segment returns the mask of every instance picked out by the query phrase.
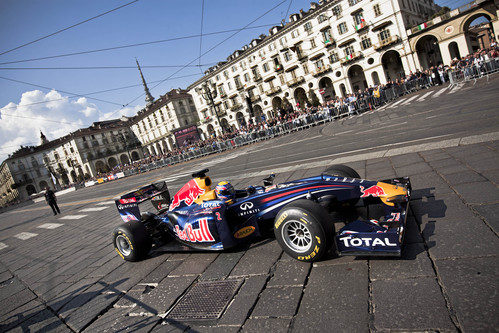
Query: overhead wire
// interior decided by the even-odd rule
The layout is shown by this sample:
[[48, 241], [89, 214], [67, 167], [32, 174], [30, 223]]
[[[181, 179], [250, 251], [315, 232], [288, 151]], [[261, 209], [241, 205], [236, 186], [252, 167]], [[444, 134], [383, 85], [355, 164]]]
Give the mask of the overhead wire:
[[5, 54], [21, 48], [35, 43], [42, 40], [50, 37], [78, 26], [98, 18], [115, 11], [130, 5], [134, 3], [140, 1], [138, 0], [134, 0], [125, 4], [112, 9], [105, 12], [92, 17], [77, 23], [65, 28], [61, 29], [49, 34], [18, 46], [3, 52], [0, 55], [4, 55]]
[[[281, 0], [278, 4], [274, 6], [258, 17], [243, 27], [239, 29], [229, 36], [224, 39], [220, 42], [216, 44], [196, 58], [192, 60], [181, 68], [176, 71], [152, 87], [151, 89], [155, 88], [167, 80], [174, 75], [178, 73], [191, 64], [196, 61], [201, 57], [207, 54], [225, 42], [233, 37], [241, 31], [242, 31], [252, 24], [266, 15], [281, 5], [288, 0]], [[142, 93], [124, 105], [122, 108], [115, 111], [109, 115], [109, 117], [122, 110], [123, 108], [128, 106], [128, 105], [144, 95], [144, 93]]]
[[[134, 47], [168, 42], [180, 40], [196, 38], [200, 36], [199, 34], [183, 36], [160, 40], [147, 42], [137, 43], [118, 46], [98, 49], [83, 51], [41, 57], [11, 61], [0, 62], [0, 65], [19, 63], [50, 59], [80, 55], [102, 52], [114, 50]], [[215, 35], [239, 31], [239, 29], [229, 29], [226, 30], [208, 33], [204, 33], [203, 36]], [[255, 29], [264, 27], [272, 26], [276, 24], [265, 24], [260, 26], [247, 27], [243, 30]]]
[[[199, 51], [199, 66], [201, 62], [202, 43], [203, 35], [204, 14], [204, 0], [202, 0], [201, 16], [200, 31]], [[201, 66], [198, 67], [203, 75], [203, 69], [202, 71]]]
[[[0, 67], [0, 70], [86, 70], [107, 69], [137, 69], [137, 66], [74, 66], [72, 67]], [[176, 68], [181, 67], [184, 65], [145, 65], [140, 68]], [[209, 63], [207, 64], [191, 65], [187, 67], [208, 67], [213, 65], [217, 63]]]

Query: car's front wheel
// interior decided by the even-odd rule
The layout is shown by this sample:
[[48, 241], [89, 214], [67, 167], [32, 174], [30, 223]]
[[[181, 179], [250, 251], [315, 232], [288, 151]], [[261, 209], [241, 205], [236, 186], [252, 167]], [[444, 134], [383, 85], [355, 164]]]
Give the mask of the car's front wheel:
[[113, 244], [115, 249], [124, 260], [131, 261], [137, 261], [144, 258], [150, 251], [152, 244], [151, 239], [142, 223], [137, 221], [130, 221], [115, 228], [113, 234]]
[[297, 260], [309, 262], [320, 260], [327, 252], [334, 242], [334, 224], [330, 221], [327, 213], [323, 207], [316, 203], [309, 200], [297, 200], [283, 207], [276, 217], [274, 223], [274, 233], [278, 242], [285, 252]]

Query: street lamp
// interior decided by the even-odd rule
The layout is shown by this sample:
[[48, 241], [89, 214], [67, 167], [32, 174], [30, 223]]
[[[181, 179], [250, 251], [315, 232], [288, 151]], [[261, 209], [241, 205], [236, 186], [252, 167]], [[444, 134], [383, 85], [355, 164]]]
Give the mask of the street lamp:
[[202, 86], [195, 89], [197, 93], [201, 95], [204, 100], [208, 102], [213, 109], [215, 113], [218, 123], [222, 130], [222, 133], [225, 134], [225, 129], [222, 125], [213, 99], [217, 97], [217, 93], [216, 86], [214, 83], [205, 82], [201, 85]]

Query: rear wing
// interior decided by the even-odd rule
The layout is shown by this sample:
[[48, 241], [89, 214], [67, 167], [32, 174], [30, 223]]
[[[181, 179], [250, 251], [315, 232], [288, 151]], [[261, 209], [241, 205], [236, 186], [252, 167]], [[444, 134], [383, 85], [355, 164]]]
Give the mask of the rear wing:
[[140, 221], [141, 219], [139, 204], [144, 202], [150, 200], [154, 207], [160, 212], [167, 210], [169, 208], [170, 200], [170, 195], [166, 184], [164, 181], [144, 186], [138, 189], [123, 195], [118, 198], [115, 198], [115, 202], [119, 213], [124, 222], [134, 221]]

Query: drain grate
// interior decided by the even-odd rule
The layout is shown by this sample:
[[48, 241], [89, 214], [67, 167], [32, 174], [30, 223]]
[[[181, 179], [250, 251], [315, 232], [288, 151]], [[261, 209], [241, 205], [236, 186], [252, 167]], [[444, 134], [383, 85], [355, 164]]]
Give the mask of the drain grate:
[[201, 319], [206, 320], [219, 318], [227, 305], [241, 284], [242, 280], [226, 280], [222, 281], [214, 281], [200, 282], [191, 288], [188, 292], [176, 305], [167, 317], [174, 319]]

